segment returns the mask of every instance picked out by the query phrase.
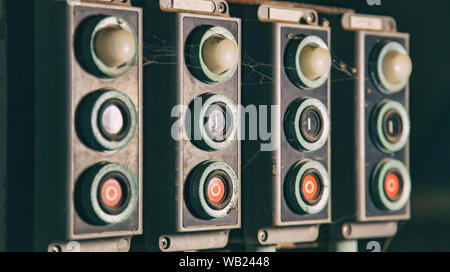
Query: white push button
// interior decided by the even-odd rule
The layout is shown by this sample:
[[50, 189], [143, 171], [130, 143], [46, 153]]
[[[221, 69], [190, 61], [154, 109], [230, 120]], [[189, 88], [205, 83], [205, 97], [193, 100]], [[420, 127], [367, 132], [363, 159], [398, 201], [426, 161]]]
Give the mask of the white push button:
[[315, 80], [327, 73], [331, 67], [331, 58], [330, 54], [328, 50], [324, 48], [312, 45], [306, 45], [300, 54], [300, 66], [303, 73], [309, 80]]
[[412, 63], [410, 57], [406, 54], [396, 51], [389, 51], [385, 56], [383, 60], [383, 73], [385, 77], [390, 83], [395, 84], [400, 82], [409, 78], [412, 70]]
[[206, 40], [203, 46], [202, 51], [202, 57], [205, 64], [212, 73], [219, 75], [235, 66], [238, 62], [239, 54], [237, 46], [234, 42], [224, 37], [220, 36], [212, 36]]
[[135, 40], [133, 36], [129, 31], [122, 29], [111, 27], [100, 30], [95, 41], [95, 50], [96, 54], [101, 61], [106, 65], [110, 67], [118, 67], [132, 60], [136, 52], [136, 45]]
[[109, 105], [103, 112], [102, 116], [101, 117], [101, 123], [103, 128], [107, 133], [112, 134], [112, 135], [117, 134], [121, 131], [123, 127], [124, 119], [121, 111], [117, 106], [113, 105]]

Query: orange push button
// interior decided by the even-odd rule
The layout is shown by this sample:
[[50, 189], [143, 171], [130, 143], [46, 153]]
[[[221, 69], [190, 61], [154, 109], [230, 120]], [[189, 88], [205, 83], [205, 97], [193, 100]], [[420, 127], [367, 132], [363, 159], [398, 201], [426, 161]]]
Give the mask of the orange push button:
[[103, 183], [100, 194], [100, 199], [101, 197], [102, 204], [108, 208], [113, 208], [119, 205], [120, 202], [122, 198], [122, 189], [120, 183], [120, 182], [115, 179], [108, 179]]
[[312, 175], [308, 175], [303, 179], [302, 188], [302, 194], [305, 199], [310, 201], [314, 200], [317, 196], [319, 190], [318, 189], [318, 181], [316, 177]]
[[384, 187], [385, 193], [388, 198], [392, 200], [395, 200], [398, 196], [400, 189], [400, 182], [399, 178], [396, 174], [392, 173], [390, 173], [386, 175], [384, 183]]
[[223, 180], [218, 177], [213, 177], [210, 181], [207, 188], [207, 195], [209, 200], [213, 203], [220, 203], [223, 199], [225, 195], [225, 184]]

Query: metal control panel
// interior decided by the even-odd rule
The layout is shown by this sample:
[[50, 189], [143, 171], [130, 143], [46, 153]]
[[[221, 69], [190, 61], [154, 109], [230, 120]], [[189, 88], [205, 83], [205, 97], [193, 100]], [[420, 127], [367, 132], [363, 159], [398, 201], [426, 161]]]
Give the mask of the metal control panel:
[[[145, 55], [148, 59], [144, 69], [144, 139], [145, 143], [144, 156], [144, 187], [146, 199], [144, 201], [144, 247], [150, 250], [168, 251], [219, 248], [227, 246], [229, 229], [239, 228], [241, 224], [241, 152], [239, 111], [241, 88], [240, 60], [241, 36], [241, 20], [227, 16], [229, 6], [224, 2], [217, 3], [212, 1], [208, 2], [218, 8], [213, 11], [196, 9], [191, 2], [173, 2], [173, 7], [165, 1], [160, 1], [160, 8], [149, 3], [143, 5], [145, 31], [144, 40], [147, 46]], [[174, 31], [167, 31], [168, 27]]]
[[[317, 13], [312, 9], [265, 4], [253, 6], [232, 5], [232, 10], [243, 19], [243, 27], [246, 39], [243, 44], [243, 107], [245, 111], [242, 116], [245, 121], [245, 135], [243, 147], [242, 171], [245, 182], [243, 186], [243, 228], [241, 233], [236, 233], [238, 241], [242, 239], [248, 244], [261, 245], [314, 241], [317, 237], [319, 224], [330, 223], [330, 198], [332, 187], [332, 177], [330, 173], [330, 112], [329, 108], [331, 55], [330, 50], [330, 28], [319, 25]], [[261, 131], [271, 132], [272, 138], [264, 139]], [[255, 130], [259, 135], [254, 139], [251, 135]], [[259, 115], [255, 119], [253, 113]]]

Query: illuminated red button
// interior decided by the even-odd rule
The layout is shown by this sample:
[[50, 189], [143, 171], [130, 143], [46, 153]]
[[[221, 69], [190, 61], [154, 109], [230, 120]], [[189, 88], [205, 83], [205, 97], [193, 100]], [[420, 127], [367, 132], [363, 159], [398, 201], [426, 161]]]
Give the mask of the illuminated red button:
[[120, 202], [122, 198], [122, 189], [120, 183], [115, 179], [109, 179], [103, 183], [101, 190], [101, 200], [104, 205], [110, 208], [113, 208], [117, 206]]
[[225, 184], [223, 180], [217, 177], [213, 177], [210, 181], [207, 188], [207, 195], [209, 200], [213, 203], [219, 203], [223, 200], [225, 193]]
[[386, 175], [384, 183], [384, 188], [385, 192], [388, 197], [388, 198], [392, 199], [396, 198], [399, 192], [400, 188], [400, 182], [399, 178], [396, 174], [392, 173], [388, 173], [390, 174]]
[[314, 200], [314, 198], [316, 198], [318, 191], [318, 181], [316, 177], [312, 175], [307, 175], [304, 179], [302, 185], [302, 193], [304, 197], [308, 200]]

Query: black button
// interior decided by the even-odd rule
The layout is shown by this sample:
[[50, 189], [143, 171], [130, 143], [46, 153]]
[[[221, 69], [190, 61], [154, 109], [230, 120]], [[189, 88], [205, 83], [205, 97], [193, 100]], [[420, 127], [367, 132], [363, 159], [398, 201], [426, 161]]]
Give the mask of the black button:
[[323, 120], [322, 116], [317, 108], [313, 106], [309, 106], [302, 113], [300, 119], [300, 129], [301, 133], [305, 140], [311, 143], [318, 141], [322, 134], [323, 130]]
[[398, 142], [402, 136], [402, 132], [403, 128], [402, 119], [399, 113], [394, 109], [392, 109], [385, 114], [383, 118], [383, 131], [384, 135], [389, 142], [394, 143]]

